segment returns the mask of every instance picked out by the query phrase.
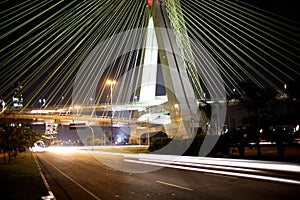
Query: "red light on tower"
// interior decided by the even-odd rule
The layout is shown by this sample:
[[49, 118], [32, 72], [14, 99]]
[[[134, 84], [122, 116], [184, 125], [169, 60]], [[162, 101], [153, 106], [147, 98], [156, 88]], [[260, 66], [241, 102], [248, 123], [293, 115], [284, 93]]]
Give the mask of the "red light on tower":
[[153, 4], [153, 0], [148, 0], [148, 5], [150, 8]]

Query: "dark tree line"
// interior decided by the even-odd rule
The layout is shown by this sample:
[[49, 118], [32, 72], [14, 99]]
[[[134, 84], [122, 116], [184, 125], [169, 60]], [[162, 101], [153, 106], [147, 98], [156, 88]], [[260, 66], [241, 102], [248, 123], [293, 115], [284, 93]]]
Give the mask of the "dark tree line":
[[[243, 82], [239, 84], [239, 89], [243, 92], [239, 95], [234, 94], [232, 98], [238, 99], [243, 107], [247, 110], [248, 116], [242, 119], [243, 124], [248, 126], [247, 137], [241, 137], [239, 143], [240, 143], [239, 150], [241, 157], [243, 154], [245, 145], [250, 141], [255, 141], [257, 152], [257, 156], [261, 158], [261, 149], [259, 144], [261, 137], [270, 141], [276, 142], [279, 157], [284, 155], [284, 144], [288, 143], [287, 133], [278, 127], [289, 125], [295, 125], [300, 123], [300, 117], [299, 113], [300, 109], [300, 91], [299, 93], [300, 82], [298, 81], [289, 84], [281, 93], [272, 89], [259, 87], [251, 82]], [[274, 132], [269, 131], [271, 127], [274, 127]], [[263, 129], [263, 133], [259, 131]]]
[[3, 154], [3, 158], [5, 163], [10, 163], [12, 159], [17, 157], [18, 153], [24, 152], [28, 150], [29, 147], [33, 146], [34, 142], [35, 142], [41, 138], [41, 133], [36, 132], [30, 129], [25, 129], [24, 127], [20, 126], [5, 126], [0, 128], [0, 153]]
[[[207, 156], [218, 157], [230, 156], [230, 147], [234, 146], [238, 146], [238, 152], [242, 158], [245, 154], [245, 147], [253, 148], [252, 143], [255, 143], [258, 158], [262, 156], [261, 148], [260, 144], [261, 140], [275, 142], [277, 147], [279, 157], [283, 157], [284, 155], [286, 145], [293, 145], [293, 137], [300, 137], [300, 132], [298, 131], [291, 137], [291, 133], [284, 127], [288, 125], [294, 126], [300, 124], [300, 82], [290, 83], [286, 89], [280, 93], [272, 88], [262, 88], [251, 82], [241, 82], [238, 87], [237, 91], [227, 98], [230, 100], [234, 99], [248, 112], [247, 116], [241, 120], [243, 127], [232, 127], [232, 130], [224, 132], [219, 138], [217, 143]], [[198, 156], [201, 145], [206, 135], [206, 130], [200, 130], [200, 128], [191, 145], [184, 154], [190, 156]], [[167, 137], [159, 137], [152, 140], [148, 151], [154, 151], [163, 147], [169, 143], [171, 139]], [[200, 109], [208, 121], [210, 121], [211, 115], [211, 105], [205, 102], [202, 102]], [[178, 146], [184, 145], [185, 141], [181, 140], [177, 140]], [[176, 151], [172, 152], [167, 152], [172, 154]]]

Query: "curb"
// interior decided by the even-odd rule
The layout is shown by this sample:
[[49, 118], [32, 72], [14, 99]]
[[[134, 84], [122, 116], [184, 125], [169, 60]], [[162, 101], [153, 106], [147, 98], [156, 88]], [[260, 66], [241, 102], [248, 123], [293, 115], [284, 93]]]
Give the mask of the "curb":
[[53, 200], [57, 199], [55, 198], [53, 193], [43, 173], [39, 163], [35, 154], [33, 153], [32, 152], [33, 157], [38, 168], [40, 172], [41, 177], [45, 186], [47, 190], [49, 195], [47, 196], [40, 197], [44, 200]]

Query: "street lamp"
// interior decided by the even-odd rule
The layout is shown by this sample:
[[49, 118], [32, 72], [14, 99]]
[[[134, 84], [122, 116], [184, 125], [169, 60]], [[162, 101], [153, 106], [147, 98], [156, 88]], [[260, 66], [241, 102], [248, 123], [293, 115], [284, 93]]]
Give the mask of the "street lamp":
[[113, 86], [114, 84], [115, 86], [116, 82], [115, 80], [107, 80], [106, 83], [108, 85], [110, 85], [110, 97], [111, 113], [111, 145], [113, 145], [113, 113], [112, 102]]
[[93, 128], [89, 125], [86, 127], [90, 128], [90, 129], [92, 133], [92, 150], [94, 150], [94, 144], [95, 146], [94, 141], [95, 139], [94, 132]]

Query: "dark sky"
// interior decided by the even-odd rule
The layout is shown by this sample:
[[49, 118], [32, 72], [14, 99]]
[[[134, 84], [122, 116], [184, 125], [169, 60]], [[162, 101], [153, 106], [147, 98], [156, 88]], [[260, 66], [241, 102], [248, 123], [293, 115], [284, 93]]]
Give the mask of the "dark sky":
[[285, 17], [300, 22], [299, 2], [298, 0], [241, 0], [244, 2], [249, 2], [249, 4], [251, 4], [261, 8]]
[[[245, 2], [271, 12], [292, 20], [298, 21], [300, 28], [300, 15], [298, 3], [298, 0], [239, 0]], [[23, 28], [6, 37], [0, 41], [0, 50], [4, 46], [11, 43], [14, 40], [33, 27], [38, 24], [39, 20], [44, 20], [51, 15], [50, 11], [47, 15], [43, 15], [36, 19], [31, 22]], [[0, 2], [0, 11], [1, 13], [11, 8], [15, 5], [20, 3], [20, 1], [9, 0], [11, 1]], [[0, 35], [4, 35], [15, 27], [8, 26], [8, 27], [2, 30], [0, 26]], [[1, 85], [6, 77], [0, 75], [0, 90], [0, 96], [3, 89], [7, 86]], [[2, 60], [0, 60], [0, 73], [6, 70], [6, 66], [2, 65]], [[75, 2], [77, 1], [66, 0], [60, 5], [62, 6], [67, 5], [68, 2]], [[51, 10], [53, 13], [58, 11], [61, 8], [58, 6]], [[35, 17], [41, 10], [29, 16], [30, 17]], [[42, 80], [47, 74], [43, 75], [45, 76], [41, 76]], [[11, 67], [19, 67], [17, 66], [8, 66]], [[46, 7], [41, 8], [46, 10]], [[98, 2], [104, 2], [103, 0]], [[4, 54], [6, 52], [0, 52]], [[51, 71], [50, 67], [48, 71]], [[190, 0], [188, 1], [194, 1]], [[236, 0], [231, 0], [234, 1]]]

